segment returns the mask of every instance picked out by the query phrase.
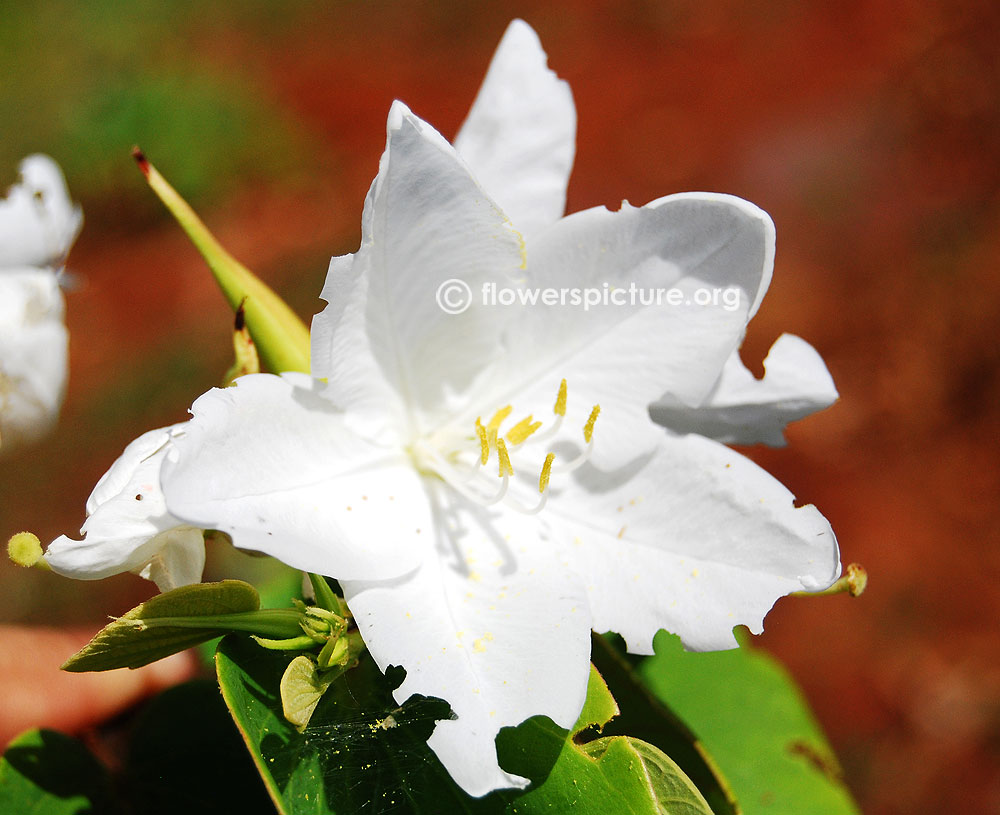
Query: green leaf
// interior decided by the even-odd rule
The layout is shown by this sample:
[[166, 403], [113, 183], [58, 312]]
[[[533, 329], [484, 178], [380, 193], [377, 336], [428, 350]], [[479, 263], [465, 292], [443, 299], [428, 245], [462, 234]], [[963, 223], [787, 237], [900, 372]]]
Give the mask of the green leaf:
[[425, 743], [437, 720], [450, 717], [449, 705], [439, 700], [415, 696], [399, 707], [390, 694], [402, 679], [402, 670], [392, 669], [384, 678], [366, 653], [357, 666], [332, 683], [322, 696], [302, 734], [285, 720], [277, 688], [291, 660], [288, 654], [260, 649], [247, 641], [228, 636], [217, 652], [217, 669], [223, 695], [278, 810], [284, 815], [317, 815], [328, 813], [382, 812], [500, 814], [573, 812], [585, 815], [628, 813], [635, 815], [711, 815], [708, 805], [675, 764], [654, 746], [619, 736], [581, 745], [576, 742], [600, 728], [617, 712], [617, 705], [597, 671], [592, 669], [586, 705], [576, 726], [568, 733], [544, 717], [535, 717], [514, 728], [504, 728], [496, 740], [501, 767], [535, 782], [527, 791], [505, 790], [475, 800], [459, 790]]
[[274, 813], [268, 795], [232, 721], [214, 680], [197, 680], [170, 689], [154, 698], [146, 707], [133, 726], [124, 774], [133, 812], [143, 815], [205, 815]]
[[307, 656], [301, 655], [294, 658], [288, 665], [280, 681], [279, 692], [282, 702], [282, 707], [284, 718], [301, 732], [305, 729], [317, 705], [340, 671], [319, 671], [315, 661]]
[[748, 647], [715, 653], [686, 653], [677, 638], [660, 632], [654, 641], [656, 655], [640, 663], [638, 671], [650, 689], [696, 731], [729, 780], [745, 815], [764, 815], [768, 813], [822, 813], [826, 815], [847, 815], [858, 811], [842, 781], [839, 765], [794, 681], [776, 661], [764, 653]]
[[710, 805], [715, 815], [737, 815], [740, 811], [733, 791], [712, 757], [698, 738], [665, 702], [652, 694], [626, 657], [617, 650], [609, 638], [595, 635], [593, 639], [592, 659], [613, 692], [621, 707], [621, 713], [609, 723], [604, 732], [608, 735], [627, 735], [653, 744], [670, 757], [693, 782]]
[[223, 696], [274, 803], [281, 815], [320, 815], [363, 812], [454, 813], [501, 813], [506, 802], [495, 795], [482, 799], [469, 798], [454, 783], [425, 743], [437, 720], [451, 717], [445, 702], [416, 696], [400, 707], [390, 694], [402, 679], [402, 671], [392, 671], [386, 679], [367, 654], [362, 654], [358, 665], [334, 682], [319, 702], [306, 729], [300, 734], [283, 716], [278, 686], [290, 660], [288, 653], [264, 650], [245, 638], [227, 637], [221, 642], [215, 662]]
[[22, 815], [115, 815], [121, 811], [112, 794], [109, 776], [102, 764], [78, 741], [51, 730], [31, 730], [11, 741], [0, 763], [0, 812]]
[[693, 784], [672, 760], [652, 745], [624, 736], [607, 737], [578, 745], [577, 738], [595, 728], [602, 729], [619, 709], [600, 674], [592, 668], [584, 712], [570, 733], [558, 728], [547, 717], [534, 717], [517, 727], [502, 730], [497, 740], [501, 765], [507, 770], [533, 779], [536, 783], [525, 793], [513, 797], [507, 810], [510, 815], [524, 815], [570, 811], [583, 814], [626, 813], [633, 815], [711, 815], [712, 810]]
[[137, 668], [224, 634], [232, 629], [222, 627], [198, 629], [165, 626], [145, 627], [144, 622], [183, 617], [189, 618], [257, 611], [260, 597], [252, 586], [241, 581], [227, 580], [216, 583], [194, 584], [155, 596], [115, 620], [99, 632], [89, 643], [62, 666], [63, 670], [74, 672], [101, 671], [124, 667]]

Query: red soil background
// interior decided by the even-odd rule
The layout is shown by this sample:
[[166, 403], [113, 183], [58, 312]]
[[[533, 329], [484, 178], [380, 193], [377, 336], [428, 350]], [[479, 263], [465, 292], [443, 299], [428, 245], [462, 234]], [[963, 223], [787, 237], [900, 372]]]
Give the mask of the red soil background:
[[[537, 2], [504, 3], [344, 3], [322, 11], [301, 8], [266, 38], [233, 24], [224, 35], [189, 32], [190, 56], [222, 73], [239, 71], [256, 92], [285, 109], [313, 139], [312, 162], [290, 186], [236, 180], [204, 216], [226, 246], [310, 315], [330, 256], [356, 249], [363, 197], [383, 147], [385, 113], [397, 97], [451, 138], [467, 110], [508, 19], [523, 16], [538, 30], [553, 68], [572, 85], [579, 113], [579, 143], [567, 209], [644, 202], [677, 190], [711, 190], [739, 194], [769, 211], [778, 227], [775, 279], [744, 345], [744, 360], [756, 372], [771, 342], [783, 331], [805, 336], [823, 354], [841, 393], [839, 404], [790, 428], [788, 448], [746, 450], [805, 502], [827, 514], [840, 538], [844, 562], [861, 561], [872, 579], [861, 599], [782, 600], [770, 616], [761, 643], [784, 661], [797, 676], [844, 764], [848, 782], [866, 813], [1000, 812], [1000, 666], [996, 621], [1000, 619], [997, 446], [1000, 291], [1000, 13], [996, 4], [937, 0], [840, 0], [836, 2]], [[182, 419], [187, 406], [228, 364], [228, 311], [192, 249], [167, 220], [134, 224], [111, 205], [93, 211], [70, 262], [83, 285], [68, 296], [73, 379], [60, 428], [47, 444], [8, 460], [0, 477], [2, 500], [4, 535], [28, 526], [45, 538], [77, 529], [90, 488], [123, 445], [144, 429]], [[131, 576], [71, 590], [44, 575], [17, 573], [3, 564], [4, 614], [8, 620], [92, 621], [124, 609], [149, 589]], [[168, 175], [171, 156], [150, 156]]]

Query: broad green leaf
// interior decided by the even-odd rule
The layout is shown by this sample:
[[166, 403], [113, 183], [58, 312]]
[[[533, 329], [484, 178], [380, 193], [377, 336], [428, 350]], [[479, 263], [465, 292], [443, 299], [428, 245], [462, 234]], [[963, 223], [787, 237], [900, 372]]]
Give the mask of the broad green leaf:
[[116, 815], [122, 811], [113, 796], [109, 776], [104, 767], [79, 741], [50, 730], [30, 730], [10, 742], [0, 762], [0, 812], [22, 815]]
[[602, 729], [619, 710], [598, 670], [592, 668], [584, 712], [572, 731], [568, 734], [545, 717], [534, 717], [521, 725], [501, 731], [497, 741], [501, 764], [505, 769], [537, 781], [527, 792], [513, 797], [507, 811], [511, 815], [528, 815], [568, 811], [598, 815], [606, 813], [627, 813], [631, 815], [711, 815], [711, 809], [696, 788], [671, 759], [653, 746], [629, 737], [615, 736], [578, 744], [577, 739], [594, 729]]
[[292, 655], [266, 650], [244, 638], [228, 637], [221, 642], [216, 659], [218, 678], [225, 700], [274, 803], [281, 815], [312, 815], [372, 813], [501, 813], [505, 802], [496, 796], [476, 800], [464, 794], [453, 782], [425, 743], [437, 720], [451, 716], [446, 702], [416, 696], [400, 707], [390, 693], [401, 679], [401, 672], [384, 678], [367, 654], [362, 655], [358, 665], [334, 682], [319, 702], [304, 733], [299, 733], [283, 716], [278, 686]]
[[220, 695], [215, 680], [197, 680], [170, 689], [154, 698], [145, 708], [134, 725], [126, 759], [124, 776], [133, 812], [143, 815], [208, 815], [273, 813], [271, 802]]
[[734, 793], [713, 758], [698, 738], [667, 704], [668, 700], [661, 700], [654, 696], [636, 673], [631, 662], [619, 652], [609, 638], [595, 635], [593, 639], [592, 659], [613, 692], [621, 708], [620, 714], [609, 723], [604, 732], [608, 735], [627, 735], [653, 744], [670, 757], [697, 787], [716, 815], [738, 815], [739, 809]]
[[456, 786], [425, 743], [437, 720], [450, 716], [446, 702], [416, 696], [400, 707], [390, 695], [401, 679], [401, 670], [384, 678], [366, 653], [357, 666], [332, 683], [320, 700], [302, 734], [284, 718], [277, 688], [291, 656], [262, 649], [247, 641], [230, 636], [221, 643], [216, 661], [222, 693], [281, 815], [313, 815], [364, 812], [452, 813], [487, 814], [556, 813], [570, 810], [581, 815], [628, 813], [635, 815], [710, 815], [711, 810], [679, 769], [655, 747], [621, 737], [580, 745], [575, 742], [606, 724], [618, 707], [599, 674], [592, 670], [584, 712], [570, 734], [544, 717], [534, 717], [515, 728], [503, 729], [497, 739], [500, 766], [535, 782], [527, 791], [501, 791], [477, 800], [467, 796]]
[[822, 813], [826, 815], [847, 815], [858, 811], [842, 781], [839, 765], [794, 681], [774, 659], [760, 651], [745, 646], [737, 650], [709, 653], [685, 653], [678, 639], [662, 632], [654, 640], [656, 655], [643, 661], [637, 670], [651, 690], [691, 726], [726, 775], [745, 815], [765, 815], [769, 813]]
[[259, 607], [259, 596], [252, 586], [241, 581], [227, 580], [222, 582], [189, 585], [151, 598], [115, 620], [99, 632], [89, 643], [62, 666], [63, 670], [74, 672], [101, 671], [124, 667], [137, 668], [224, 634], [232, 629], [222, 628], [195, 629], [184, 627], [145, 627], [138, 621], [151, 621], [182, 617], [191, 618], [256, 611]]

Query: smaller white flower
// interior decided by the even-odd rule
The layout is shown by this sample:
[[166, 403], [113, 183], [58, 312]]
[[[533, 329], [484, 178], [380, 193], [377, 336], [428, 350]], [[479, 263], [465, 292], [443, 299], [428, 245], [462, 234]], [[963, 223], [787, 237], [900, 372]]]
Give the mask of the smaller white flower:
[[204, 568], [205, 552], [202, 530], [182, 522], [168, 512], [160, 487], [160, 468], [172, 440], [184, 434], [184, 425], [180, 424], [147, 432], [128, 445], [121, 456], [97, 484], [87, 502], [87, 518], [81, 530], [85, 537], [81, 542], [62, 535], [50, 544], [44, 556], [54, 571], [68, 577], [87, 580], [103, 578], [129, 570], [155, 583], [161, 591], [199, 582]]
[[57, 269], [61, 267], [82, 225], [82, 210], [70, 200], [63, 174], [56, 162], [47, 156], [37, 154], [25, 158], [19, 166], [20, 182], [9, 189], [5, 200], [0, 200], [0, 271], [20, 267]]
[[68, 333], [63, 322], [64, 302], [55, 273], [40, 269], [23, 269], [15, 272], [0, 270], [0, 450], [6, 451], [39, 438], [50, 430], [56, 419], [63, 397], [67, 367]]
[[0, 200], [0, 454], [44, 435], [53, 425], [62, 402], [65, 387], [68, 352], [68, 334], [63, 322], [64, 304], [57, 276], [82, 223], [81, 209], [70, 201], [63, 176], [54, 160], [34, 154], [20, 164], [21, 182], [11, 187], [6, 198]]

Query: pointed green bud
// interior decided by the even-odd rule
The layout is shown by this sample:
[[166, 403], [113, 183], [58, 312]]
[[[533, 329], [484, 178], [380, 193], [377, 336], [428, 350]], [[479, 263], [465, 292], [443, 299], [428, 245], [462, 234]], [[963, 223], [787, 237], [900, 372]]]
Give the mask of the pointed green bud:
[[7, 548], [9, 558], [18, 565], [24, 567], [31, 567], [36, 566], [47, 569], [49, 568], [47, 562], [42, 558], [43, 552], [39, 538], [31, 532], [26, 532], [17, 533], [9, 538]]
[[133, 155], [150, 186], [181, 226], [208, 264], [217, 282], [234, 310], [245, 301], [246, 324], [266, 368], [275, 373], [290, 371], [310, 372], [310, 340], [308, 328], [278, 295], [224, 249], [188, 204], [157, 171], [138, 148], [133, 148]]
[[244, 302], [240, 303], [236, 313], [233, 338], [235, 360], [234, 364], [227, 372], [224, 378], [224, 385], [229, 386], [239, 377], [246, 375], [260, 372], [260, 363], [258, 353], [245, 322], [245, 315]]

